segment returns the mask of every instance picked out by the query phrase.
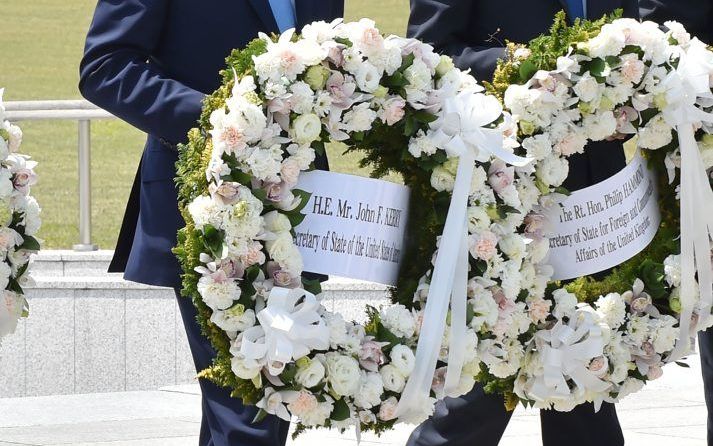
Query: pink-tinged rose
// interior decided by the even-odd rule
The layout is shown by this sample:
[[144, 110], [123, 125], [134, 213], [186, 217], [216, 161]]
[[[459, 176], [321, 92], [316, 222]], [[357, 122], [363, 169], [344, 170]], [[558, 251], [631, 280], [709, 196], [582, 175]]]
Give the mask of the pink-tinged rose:
[[655, 380], [659, 378], [663, 375], [663, 371], [661, 367], [658, 365], [653, 365], [651, 366], [650, 366], [647, 374], [647, 378], [650, 380]]
[[535, 324], [545, 321], [550, 313], [552, 302], [539, 297], [532, 300], [528, 303], [528, 310], [530, 317]]
[[508, 167], [505, 163], [499, 160], [495, 160], [491, 165], [488, 172], [488, 183], [496, 193], [501, 194], [508, 187], [512, 185], [514, 181], [515, 169], [511, 166]]
[[530, 213], [525, 217], [524, 222], [525, 226], [524, 230], [526, 235], [533, 235], [538, 237], [542, 237], [543, 235], [546, 219], [546, 218], [543, 214], [535, 213]]
[[289, 191], [289, 187], [283, 182], [281, 183], [267, 183], [264, 188], [266, 192], [267, 198], [268, 200], [273, 202], [278, 203], [284, 200], [286, 196]]
[[223, 204], [228, 205], [235, 204], [239, 199], [239, 194], [241, 186], [239, 183], [233, 182], [222, 182], [217, 187], [214, 183], [210, 185], [210, 189], [212, 196]]
[[283, 270], [280, 270], [273, 273], [272, 277], [275, 285], [282, 287], [292, 287], [294, 281], [292, 276], [290, 273]]
[[360, 40], [360, 42], [366, 49], [371, 50], [378, 50], [384, 46], [384, 39], [378, 29], [372, 28], [365, 28], [362, 33]]
[[220, 265], [220, 269], [223, 270], [228, 278], [239, 279], [243, 277], [245, 270], [244, 265], [240, 262], [226, 259], [222, 261]]
[[593, 359], [590, 363], [588, 367], [589, 371], [590, 371], [600, 378], [604, 376], [608, 372], [609, 364], [608, 359], [604, 356], [600, 356]]
[[292, 185], [293, 186], [297, 184], [301, 170], [297, 161], [288, 158], [288, 159], [283, 162], [281, 166], [281, 177], [282, 181], [288, 185]]
[[627, 106], [623, 106], [616, 110], [615, 113], [617, 124], [617, 133], [623, 135], [628, 134], [632, 134], [636, 133], [636, 128], [631, 124], [639, 119], [639, 113], [633, 107]]
[[267, 102], [267, 107], [269, 112], [282, 115], [286, 115], [290, 113], [290, 101], [282, 98], [275, 98]]
[[365, 369], [372, 372], [378, 372], [380, 366], [384, 364], [385, 360], [385, 356], [382, 350], [382, 348], [389, 343], [375, 342], [372, 337], [366, 337], [361, 345], [359, 353], [359, 364]]
[[332, 64], [339, 68], [343, 66], [345, 61], [343, 53], [343, 47], [335, 45], [329, 48], [327, 57]]
[[219, 135], [219, 141], [226, 145], [227, 151], [229, 153], [237, 153], [245, 149], [247, 145], [244, 133], [236, 127], [232, 126], [228, 126], [223, 128]]
[[394, 397], [390, 397], [380, 405], [378, 416], [379, 419], [383, 421], [388, 421], [392, 420], [396, 418], [396, 411], [398, 404], [398, 400]]
[[16, 190], [25, 195], [29, 194], [29, 188], [36, 184], [37, 177], [34, 171], [30, 169], [24, 168], [19, 170], [14, 174], [13, 179], [13, 184]]
[[496, 235], [490, 231], [484, 231], [479, 234], [474, 234], [470, 236], [469, 250], [472, 256], [486, 261], [491, 259], [497, 252], [497, 244], [498, 240]]
[[651, 297], [647, 294], [643, 293], [643, 295], [632, 300], [631, 305], [631, 309], [635, 312], [644, 312], [652, 303]]
[[263, 245], [259, 242], [253, 241], [248, 247], [247, 252], [241, 256], [241, 261], [246, 268], [256, 264], [262, 264], [266, 261], [266, 257], [263, 251]]
[[404, 99], [399, 97], [400, 98], [393, 98], [386, 101], [383, 108], [383, 112], [382, 119], [387, 125], [391, 126], [397, 123], [402, 120], [405, 114], [405, 107], [406, 103]]
[[344, 110], [352, 106], [354, 102], [352, 98], [356, 90], [356, 82], [347, 82], [347, 80], [343, 74], [339, 72], [333, 72], [326, 84], [326, 89], [330, 94], [332, 98], [332, 105], [337, 108]]

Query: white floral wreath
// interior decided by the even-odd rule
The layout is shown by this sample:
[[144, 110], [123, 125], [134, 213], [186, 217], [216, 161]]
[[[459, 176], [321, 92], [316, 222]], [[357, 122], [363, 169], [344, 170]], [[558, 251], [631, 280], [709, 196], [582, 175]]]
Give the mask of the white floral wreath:
[[[394, 36], [383, 37], [370, 19], [352, 23], [313, 23], [298, 36], [291, 30], [274, 40], [265, 35], [237, 55], [244, 68], [207, 104], [210, 124], [191, 133], [191, 142], [179, 161], [187, 225], [179, 249], [186, 272], [185, 293], [194, 297], [219, 356], [214, 367], [202, 375], [234, 388], [234, 394], [283, 419], [296, 418], [301, 428], [317, 426], [383, 431], [398, 421], [418, 423], [430, 415], [436, 398], [467, 393], [478, 380], [536, 406], [567, 410], [584, 402], [616, 401], [661, 375], [661, 366], [686, 354], [690, 335], [709, 325], [711, 290], [696, 296], [694, 268], [701, 274], [707, 262], [680, 265], [680, 256], [672, 255], [665, 261], [666, 302], [681, 303], [677, 312], [658, 312], [641, 279], [623, 286], [631, 291], [603, 296], [594, 305], [580, 304], [575, 293], [547, 286], [553, 273], [547, 262], [548, 242], [542, 210], [557, 204], [568, 169], [567, 156], [584, 151], [587, 141], [638, 133], [638, 147], [652, 151], [671, 144], [674, 128], [692, 138], [712, 129], [706, 112], [713, 102], [708, 81], [713, 69], [713, 53], [673, 22], [665, 33], [655, 23], [621, 19], [605, 24], [594, 39], [576, 44], [557, 60], [557, 69], [536, 71], [525, 85], [511, 85], [504, 94], [505, 109], [468, 74], [421, 42]], [[411, 309], [399, 304], [370, 313], [368, 326], [345, 321], [341, 315], [328, 312], [301, 279], [302, 262], [291, 232], [308, 197], [296, 188], [301, 172], [309, 170], [325, 141], [353, 141], [374, 129], [404, 125], [409, 138], [407, 158], [431, 166], [430, 183], [434, 191], [453, 195], [443, 234], [432, 271], [424, 272]], [[683, 154], [684, 166], [699, 179], [713, 163], [713, 148], [707, 135], [693, 153]], [[666, 159], [674, 180], [682, 155], [672, 148]], [[522, 64], [531, 54], [523, 48], [511, 64]], [[676, 313], [683, 313], [684, 337]], [[709, 184], [698, 192], [709, 197]], [[458, 280], [442, 280], [451, 272]], [[436, 369], [437, 360], [450, 366]]]

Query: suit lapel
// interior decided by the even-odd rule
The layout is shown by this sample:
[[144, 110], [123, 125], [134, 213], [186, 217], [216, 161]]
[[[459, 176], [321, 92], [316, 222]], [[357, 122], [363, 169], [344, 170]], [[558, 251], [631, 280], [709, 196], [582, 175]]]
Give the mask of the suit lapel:
[[279, 33], [279, 29], [268, 0], [249, 0], [249, 2], [257, 14], [260, 18], [264, 26], [267, 33]]

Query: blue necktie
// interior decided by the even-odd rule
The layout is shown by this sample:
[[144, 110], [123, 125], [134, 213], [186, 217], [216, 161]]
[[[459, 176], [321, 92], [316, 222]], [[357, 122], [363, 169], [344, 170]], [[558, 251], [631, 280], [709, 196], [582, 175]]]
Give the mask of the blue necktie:
[[269, 0], [270, 6], [277, 23], [280, 32], [283, 32], [288, 29], [296, 28], [295, 10], [293, 4], [293, 0]]
[[584, 5], [584, 0], [567, 0], [568, 7], [569, 11], [568, 11], [571, 18], [573, 20], [577, 18], [584, 18], [586, 17]]

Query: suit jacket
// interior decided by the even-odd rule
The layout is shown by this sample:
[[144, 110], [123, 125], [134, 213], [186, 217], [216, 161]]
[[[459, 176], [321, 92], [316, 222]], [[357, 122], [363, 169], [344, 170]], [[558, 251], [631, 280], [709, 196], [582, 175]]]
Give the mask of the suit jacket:
[[[86, 40], [85, 53], [80, 66], [80, 91], [85, 98], [148, 134], [143, 156], [130, 198], [110, 271], [114, 272], [125, 271], [126, 279], [147, 284], [176, 287], [180, 285], [180, 267], [171, 250], [175, 245], [177, 232], [184, 224], [178, 210], [175, 183], [176, 143], [184, 142], [188, 130], [196, 125], [204, 97], [220, 85], [219, 70], [225, 66], [225, 58], [232, 49], [243, 47], [260, 32], [279, 32], [268, 0], [99, 0]], [[296, 14], [299, 27], [316, 20], [330, 20], [343, 16], [343, 0], [296, 0]], [[317, 167], [327, 168], [326, 157], [316, 161]]]
[[[433, 44], [437, 51], [451, 55], [458, 66], [463, 69], [471, 68], [473, 74], [479, 81], [491, 79], [498, 59], [503, 58], [506, 40], [521, 43], [526, 43], [549, 29], [557, 12], [567, 9], [567, 0], [411, 0], [411, 11], [408, 28], [408, 36]], [[588, 0], [587, 5], [587, 18], [596, 19], [619, 8], [623, 9], [626, 17], [639, 18], [637, 0]]]
[[[491, 79], [498, 60], [504, 56], [505, 40], [521, 43], [526, 43], [549, 29], [557, 12], [568, 9], [566, 0], [411, 0], [411, 12], [408, 29], [409, 36], [431, 43], [437, 50], [452, 56], [457, 66], [462, 69], [471, 69], [473, 74], [479, 81]], [[616, 173], [626, 164], [621, 142], [590, 142], [585, 153], [569, 157], [570, 173], [564, 186], [571, 190], [577, 190], [602, 181]], [[639, 18], [637, 0], [588, 0], [587, 18], [596, 19], [619, 8], [623, 9], [625, 17]]]
[[713, 44], [713, 0], [640, 0], [640, 12], [642, 19], [654, 21], [661, 24], [669, 20], [674, 20], [683, 24], [691, 34], [707, 44]]

